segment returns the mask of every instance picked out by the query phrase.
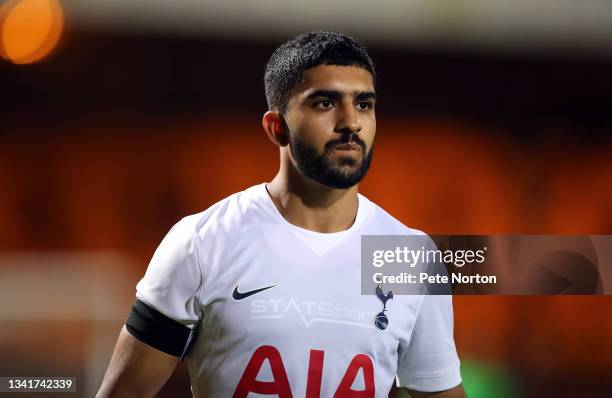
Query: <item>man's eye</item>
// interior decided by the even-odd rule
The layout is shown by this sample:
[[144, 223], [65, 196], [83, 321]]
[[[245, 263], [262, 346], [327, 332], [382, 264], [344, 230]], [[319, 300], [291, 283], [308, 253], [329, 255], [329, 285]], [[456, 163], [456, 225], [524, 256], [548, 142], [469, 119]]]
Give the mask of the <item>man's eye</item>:
[[359, 110], [367, 110], [371, 108], [371, 103], [366, 101], [361, 101], [363, 102], [359, 102], [357, 106]]
[[331, 108], [332, 104], [333, 103], [329, 100], [323, 100], [318, 103], [320, 105], [318, 106], [325, 109], [330, 108]]

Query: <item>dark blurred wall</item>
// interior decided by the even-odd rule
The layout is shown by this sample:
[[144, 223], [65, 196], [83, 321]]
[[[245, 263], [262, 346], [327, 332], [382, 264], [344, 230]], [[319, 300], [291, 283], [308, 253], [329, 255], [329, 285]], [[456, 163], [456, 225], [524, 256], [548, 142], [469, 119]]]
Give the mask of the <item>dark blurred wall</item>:
[[[70, 31], [51, 57], [37, 64], [21, 66], [0, 63], [0, 251], [24, 251], [46, 249], [118, 249], [138, 258], [142, 273], [152, 252], [171, 225], [183, 216], [202, 210], [231, 193], [272, 178], [278, 165], [277, 151], [261, 131], [260, 118], [266, 108], [262, 79], [264, 65], [275, 44], [100, 35]], [[364, 194], [409, 226], [433, 233], [612, 233], [612, 169], [610, 132], [612, 127], [612, 61], [604, 58], [579, 59], [566, 54], [555, 59], [490, 56], [461, 53], [429, 53], [395, 49], [371, 48], [379, 73], [378, 137], [372, 170], [361, 187]], [[508, 362], [522, 373], [531, 397], [553, 386], [560, 396], [576, 396], [571, 388], [597, 392], [611, 387], [605, 379], [612, 367], [612, 300], [608, 297], [455, 297], [457, 344], [463, 356]]]

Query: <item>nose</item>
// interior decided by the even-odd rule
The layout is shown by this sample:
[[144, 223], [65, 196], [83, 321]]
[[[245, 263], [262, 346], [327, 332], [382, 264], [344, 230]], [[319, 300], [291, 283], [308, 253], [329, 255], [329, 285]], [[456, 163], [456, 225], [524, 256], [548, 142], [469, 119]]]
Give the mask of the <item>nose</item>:
[[361, 124], [359, 118], [358, 111], [351, 105], [344, 105], [340, 110], [338, 120], [336, 125], [334, 129], [334, 132], [342, 134], [348, 134], [359, 133], [361, 130]]

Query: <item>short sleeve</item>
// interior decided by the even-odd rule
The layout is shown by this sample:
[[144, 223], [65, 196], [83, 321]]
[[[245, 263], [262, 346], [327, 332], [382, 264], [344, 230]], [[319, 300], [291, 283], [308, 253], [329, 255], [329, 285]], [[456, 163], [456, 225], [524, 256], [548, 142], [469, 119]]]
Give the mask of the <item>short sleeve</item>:
[[138, 283], [136, 287], [136, 297], [146, 304], [164, 315], [189, 328], [194, 328], [202, 317], [199, 304], [199, 291], [202, 284], [202, 274], [199, 262], [198, 251], [193, 238], [195, 230], [192, 224], [183, 219], [172, 228], [165, 237], [155, 252], [144, 276]]
[[452, 296], [448, 295], [425, 295], [409, 342], [407, 347], [400, 345], [399, 352], [397, 377], [399, 387], [405, 387], [412, 390], [428, 392], [444, 391], [461, 384], [460, 364], [453, 337], [453, 319]]

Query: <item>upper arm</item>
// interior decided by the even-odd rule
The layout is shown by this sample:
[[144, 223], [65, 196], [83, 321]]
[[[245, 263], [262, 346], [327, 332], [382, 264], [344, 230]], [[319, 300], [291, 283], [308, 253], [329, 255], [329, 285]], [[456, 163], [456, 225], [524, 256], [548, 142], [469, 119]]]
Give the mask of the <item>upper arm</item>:
[[201, 318], [199, 295], [202, 279], [198, 253], [193, 237], [195, 228], [184, 219], [173, 227], [156, 250], [144, 276], [137, 285], [136, 300], [125, 325], [121, 332], [99, 393], [99, 397], [116, 396], [152, 396], [162, 387], [174, 370], [181, 356], [185, 354], [194, 337]]
[[453, 339], [453, 323], [452, 296], [425, 295], [408, 343], [400, 343], [398, 355], [398, 386], [414, 391], [436, 393], [444, 391], [451, 391], [461, 383], [460, 364]]
[[167, 234], [155, 252], [143, 277], [136, 286], [136, 295], [138, 299], [162, 314], [189, 328], [195, 327], [201, 318], [199, 294], [203, 283], [203, 277], [195, 234], [195, 227], [191, 218], [185, 218], [175, 225]]
[[108, 368], [96, 397], [100, 398], [107, 397], [151, 397], [155, 395], [172, 374], [178, 363], [178, 357], [165, 353], [142, 342], [129, 333], [124, 325], [121, 331]]

